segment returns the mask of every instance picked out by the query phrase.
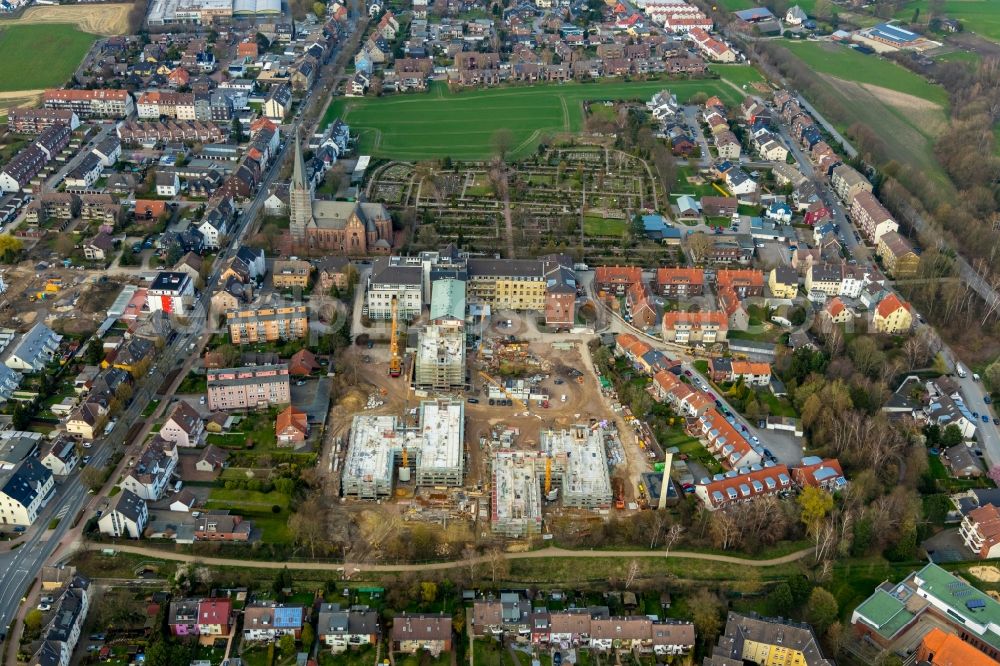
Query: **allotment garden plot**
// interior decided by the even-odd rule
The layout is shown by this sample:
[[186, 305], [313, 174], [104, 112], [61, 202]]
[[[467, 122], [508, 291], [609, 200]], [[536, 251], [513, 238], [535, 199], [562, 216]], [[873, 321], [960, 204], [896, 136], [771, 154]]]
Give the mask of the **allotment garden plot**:
[[[582, 238], [588, 247], [600, 248], [605, 244], [619, 245], [630, 229], [632, 216], [637, 213], [658, 208], [661, 196], [651, 175], [651, 169], [644, 161], [620, 151], [599, 145], [551, 149], [542, 156], [511, 165], [507, 171], [506, 186], [515, 227], [526, 242], [543, 244], [555, 238], [579, 244]], [[432, 219], [438, 233], [444, 238], [461, 238], [481, 249], [495, 249], [503, 246], [504, 222], [504, 178], [491, 163], [466, 163], [447, 168], [392, 162], [376, 173], [368, 187], [368, 198], [398, 207], [415, 207], [423, 217]]]

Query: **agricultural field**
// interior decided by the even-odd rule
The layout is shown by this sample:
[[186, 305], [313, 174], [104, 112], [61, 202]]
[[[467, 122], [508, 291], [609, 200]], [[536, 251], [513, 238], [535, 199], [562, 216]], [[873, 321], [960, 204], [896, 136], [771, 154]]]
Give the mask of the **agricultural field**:
[[33, 6], [28, 8], [16, 19], [0, 20], [0, 26], [52, 25], [73, 26], [84, 32], [96, 35], [107, 36], [121, 35], [129, 33], [128, 14], [132, 7], [132, 3], [109, 3], [107, 4], [85, 4]]
[[[943, 10], [947, 17], [956, 19], [962, 22], [965, 31], [974, 33], [996, 42], [1000, 42], [1000, 4], [993, 0], [945, 0]], [[912, 21], [914, 10], [919, 8], [920, 14], [919, 21], [924, 24], [929, 16], [929, 0], [912, 0], [896, 13], [896, 18]]]
[[[751, 8], [759, 6], [759, 3], [752, 0], [719, 0], [718, 5], [731, 11], [737, 11]], [[815, 4], [815, 0], [799, 0], [791, 4], [796, 4], [803, 8], [808, 13], [812, 13]]]
[[15, 91], [40, 91], [45, 88], [63, 85], [71, 76], [95, 40], [94, 36], [80, 31], [75, 26], [63, 24], [57, 25], [0, 25], [0, 92], [7, 93]]
[[827, 104], [822, 110], [842, 132], [858, 121], [871, 128], [884, 138], [893, 159], [921, 170], [942, 182], [947, 180], [933, 154], [934, 141], [947, 124], [948, 102], [944, 89], [878, 56], [867, 56], [838, 45], [805, 42], [785, 45], [788, 49], [821, 75], [837, 105]]
[[864, 55], [852, 49], [833, 43], [809, 42], [790, 42], [784, 45], [817, 72], [860, 84], [880, 87], [942, 106], [947, 105], [947, 95], [944, 89], [927, 81], [922, 77], [890, 61], [874, 55]]
[[492, 153], [492, 136], [499, 127], [509, 128], [513, 134], [512, 157], [522, 157], [533, 152], [543, 134], [580, 131], [584, 124], [583, 101], [626, 100], [645, 101], [655, 93], [668, 88], [683, 102], [698, 92], [718, 96], [733, 104], [741, 99], [740, 85], [759, 79], [751, 68], [736, 66], [719, 70], [726, 80], [699, 80], [632, 82], [612, 81], [589, 84], [569, 83], [451, 92], [445, 85], [434, 83], [428, 93], [370, 98], [339, 98], [330, 105], [325, 121], [341, 118], [360, 134], [360, 151], [377, 156], [408, 160], [442, 157], [464, 160], [485, 159]]

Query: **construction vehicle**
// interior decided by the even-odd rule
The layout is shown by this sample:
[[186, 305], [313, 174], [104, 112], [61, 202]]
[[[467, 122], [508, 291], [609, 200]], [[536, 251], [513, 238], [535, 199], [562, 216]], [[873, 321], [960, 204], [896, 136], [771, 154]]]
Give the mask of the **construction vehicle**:
[[389, 376], [395, 378], [401, 376], [401, 360], [399, 356], [398, 327], [398, 303], [397, 298], [394, 294], [391, 301], [391, 330], [390, 349]]
[[614, 503], [616, 509], [621, 510], [625, 508], [624, 493], [624, 482], [618, 478], [612, 479]]
[[503, 385], [503, 384], [485, 372], [480, 371], [479, 374], [485, 381], [495, 386], [516, 406], [520, 409], [526, 409], [525, 403], [521, 400], [513, 396]]

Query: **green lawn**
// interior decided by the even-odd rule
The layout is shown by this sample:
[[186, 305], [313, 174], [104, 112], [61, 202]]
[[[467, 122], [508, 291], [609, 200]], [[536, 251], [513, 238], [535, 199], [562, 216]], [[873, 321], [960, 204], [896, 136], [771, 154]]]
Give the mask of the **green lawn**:
[[721, 78], [734, 84], [740, 87], [753, 83], [766, 81], [759, 71], [751, 65], [721, 65], [717, 64], [711, 66], [710, 70], [718, 74]]
[[[290, 513], [288, 509], [289, 499], [287, 495], [274, 491], [267, 493], [243, 490], [229, 490], [222, 488], [213, 488], [210, 493], [206, 509], [228, 509], [254, 522], [254, 527], [262, 531], [262, 541], [270, 543], [290, 543], [292, 536], [287, 525]], [[282, 509], [277, 513], [273, 512], [274, 505]]]
[[[963, 29], [968, 32], [972, 32], [994, 41], [1000, 42], [1000, 4], [994, 0], [945, 0], [943, 10], [947, 17], [957, 19], [963, 23]], [[916, 8], [920, 8], [920, 22], [924, 24], [929, 16], [929, 0], [911, 0], [897, 13], [896, 17], [910, 21]]]
[[886, 59], [873, 55], [865, 55], [847, 47], [835, 44], [802, 41], [783, 43], [784, 47], [790, 50], [817, 72], [854, 82], [879, 86], [917, 97], [944, 107], [948, 104], [947, 94], [943, 88], [931, 83], [922, 77]]
[[225, 448], [238, 449], [245, 449], [250, 441], [253, 445], [252, 450], [258, 453], [264, 450], [274, 449], [276, 445], [275, 422], [277, 414], [277, 409], [271, 409], [261, 413], [251, 413], [244, 416], [240, 422], [232, 427], [231, 432], [223, 434], [215, 433], [210, 433], [207, 438], [208, 442]]
[[595, 216], [584, 216], [584, 234], [591, 236], [614, 236], [621, 237], [625, 230], [626, 226], [625, 220], [611, 219], [607, 219]]
[[[433, 83], [426, 94], [388, 96], [377, 98], [337, 98], [329, 107], [325, 122], [341, 118], [360, 134], [360, 152], [382, 157], [401, 159], [423, 159], [449, 156], [456, 159], [484, 159], [493, 153], [492, 137], [498, 128], [508, 128], [513, 134], [511, 154], [516, 157], [532, 153], [543, 134], [580, 131], [583, 126], [583, 100], [627, 100], [646, 101], [655, 93], [667, 88], [684, 101], [699, 92], [720, 97], [730, 103], [738, 102], [742, 95], [725, 82], [714, 80], [670, 80], [643, 82], [609, 80], [595, 83], [540, 84], [529, 86], [450, 92], [444, 84]], [[747, 81], [751, 74], [745, 69], [725, 70], [727, 79]]]
[[44, 25], [14, 25], [0, 28], [0, 92], [31, 90], [63, 86], [71, 76], [96, 38], [92, 35], [82, 32], [72, 25], [64, 24], [48, 24]]

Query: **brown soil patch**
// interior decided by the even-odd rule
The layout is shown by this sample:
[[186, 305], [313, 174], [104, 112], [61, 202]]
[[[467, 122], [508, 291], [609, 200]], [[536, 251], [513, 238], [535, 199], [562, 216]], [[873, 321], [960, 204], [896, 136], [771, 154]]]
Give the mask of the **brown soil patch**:
[[6, 116], [10, 108], [28, 108], [38, 106], [44, 90], [27, 90], [25, 91], [16, 91], [0, 93], [0, 116]]
[[36, 24], [59, 23], [76, 25], [80, 30], [93, 34], [107, 36], [128, 34], [128, 14], [133, 5], [125, 3], [119, 4], [68, 5], [54, 6], [36, 6], [28, 8], [21, 17], [10, 22], [20, 24]]
[[976, 566], [968, 568], [970, 573], [983, 581], [991, 583], [1000, 582], [1000, 570], [995, 566]]
[[935, 103], [912, 95], [870, 84], [858, 84], [863, 88], [878, 98], [884, 103], [900, 110], [917, 125], [923, 128], [930, 134], [937, 135], [943, 131], [947, 123], [942, 107]]

